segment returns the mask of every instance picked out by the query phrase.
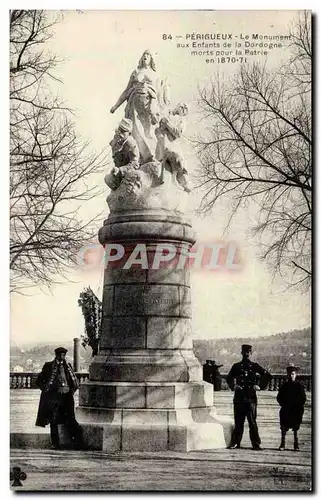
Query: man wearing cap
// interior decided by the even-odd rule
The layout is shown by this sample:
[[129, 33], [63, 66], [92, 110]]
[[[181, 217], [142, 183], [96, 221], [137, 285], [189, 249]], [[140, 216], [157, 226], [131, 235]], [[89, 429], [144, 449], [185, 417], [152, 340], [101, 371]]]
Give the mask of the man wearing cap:
[[253, 450], [262, 450], [261, 445], [261, 441], [256, 420], [257, 416], [257, 397], [256, 392], [260, 390], [264, 390], [267, 386], [272, 377], [270, 373], [264, 369], [257, 363], [251, 361], [250, 357], [252, 353], [252, 346], [247, 344], [243, 344], [241, 352], [242, 356], [242, 361], [234, 364], [231, 369], [226, 379], [227, 383], [231, 390], [234, 390], [234, 416], [235, 424], [229, 449], [240, 448], [240, 444], [243, 436], [245, 418], [247, 418], [249, 426], [249, 434]]
[[139, 150], [136, 142], [132, 135], [132, 121], [127, 118], [123, 118], [118, 127], [110, 144], [115, 167], [111, 171], [110, 173], [106, 175], [105, 180], [106, 184], [112, 189], [116, 189], [119, 185], [126, 172], [131, 169], [139, 169]]
[[302, 422], [306, 397], [305, 390], [302, 384], [296, 380], [298, 368], [294, 366], [289, 366], [285, 369], [287, 370], [288, 380], [281, 385], [277, 397], [277, 401], [281, 407], [279, 417], [280, 417], [281, 441], [279, 448], [280, 452], [285, 450], [285, 442], [286, 432], [290, 429], [292, 429], [294, 434], [294, 450], [299, 452], [298, 431]]
[[207, 359], [205, 364], [203, 366], [203, 380], [207, 382], [212, 383], [212, 372], [211, 361]]
[[128, 170], [135, 169], [135, 170], [139, 168], [139, 150], [136, 142], [132, 135], [132, 121], [127, 118], [123, 118], [119, 125], [111, 142], [110, 145], [112, 149], [112, 153], [115, 166], [110, 173], [105, 176], [105, 182], [112, 190], [117, 188]]
[[41, 390], [41, 394], [36, 422], [36, 426], [44, 427], [50, 423], [51, 440], [53, 449], [60, 449], [58, 429], [58, 424], [64, 424], [73, 442], [74, 448], [80, 448], [82, 443], [81, 434], [81, 429], [75, 417], [74, 408], [74, 400], [73, 395], [79, 387], [77, 378], [70, 364], [66, 362], [65, 357], [68, 350], [63, 347], [59, 347], [55, 349], [55, 360], [45, 363], [37, 379], [36, 384]]

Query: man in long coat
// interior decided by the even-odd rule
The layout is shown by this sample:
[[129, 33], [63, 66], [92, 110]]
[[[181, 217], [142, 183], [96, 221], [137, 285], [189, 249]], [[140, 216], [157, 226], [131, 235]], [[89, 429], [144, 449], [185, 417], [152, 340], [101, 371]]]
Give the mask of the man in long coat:
[[[262, 450], [261, 445], [261, 441], [256, 420], [257, 416], [257, 397], [256, 392], [260, 390], [264, 390], [267, 386], [272, 377], [271, 374], [257, 363], [251, 361], [250, 356], [252, 353], [252, 346], [247, 344], [242, 344], [242, 361], [234, 364], [229, 373], [226, 380], [230, 389], [234, 391], [234, 415], [235, 425], [233, 430], [231, 443], [228, 448], [240, 448], [240, 444], [243, 436], [245, 417], [248, 421], [250, 438], [253, 450]], [[259, 384], [257, 380], [258, 375], [260, 377]]]
[[223, 365], [218, 365], [217, 366], [216, 361], [211, 361], [212, 378], [212, 382], [214, 390], [215, 391], [220, 391], [222, 386], [222, 379], [219, 370]]
[[282, 452], [285, 448], [285, 442], [286, 432], [290, 429], [292, 429], [294, 434], [294, 450], [299, 452], [298, 431], [302, 422], [304, 410], [304, 405], [306, 401], [306, 397], [305, 390], [302, 384], [296, 380], [298, 368], [294, 366], [287, 367], [288, 380], [281, 385], [277, 397], [277, 401], [281, 407], [279, 417], [280, 417], [281, 439], [281, 443], [279, 449]]
[[60, 447], [58, 428], [58, 424], [64, 424], [73, 442], [74, 448], [81, 448], [82, 444], [81, 429], [75, 417], [74, 408], [74, 400], [73, 396], [79, 386], [77, 378], [70, 364], [66, 362], [65, 358], [67, 349], [59, 346], [55, 351], [55, 360], [45, 363], [37, 379], [36, 384], [41, 390], [41, 394], [36, 422], [36, 426], [44, 427], [50, 423], [51, 440], [53, 449], [59, 449]]

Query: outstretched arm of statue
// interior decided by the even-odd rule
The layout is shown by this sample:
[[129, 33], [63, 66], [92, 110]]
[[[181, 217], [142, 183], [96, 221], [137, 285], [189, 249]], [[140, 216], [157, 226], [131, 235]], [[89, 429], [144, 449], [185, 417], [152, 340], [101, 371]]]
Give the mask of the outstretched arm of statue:
[[121, 95], [114, 106], [113, 105], [109, 112], [113, 113], [125, 102], [127, 98], [127, 94], [126, 89]]
[[132, 89], [133, 80], [134, 74], [134, 72], [133, 72], [130, 78], [126, 88], [122, 93], [115, 104], [110, 110], [111, 113], [114, 113], [128, 98]]
[[158, 78], [156, 82], [156, 88], [157, 98], [160, 108], [162, 109], [169, 106], [170, 102], [170, 87], [166, 79], [162, 79]]

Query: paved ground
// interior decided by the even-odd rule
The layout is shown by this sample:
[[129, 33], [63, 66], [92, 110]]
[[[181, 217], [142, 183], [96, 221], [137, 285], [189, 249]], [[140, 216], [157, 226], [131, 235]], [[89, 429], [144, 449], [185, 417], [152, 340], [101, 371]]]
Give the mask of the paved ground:
[[311, 488], [310, 453], [306, 451], [296, 453], [291, 451], [279, 452], [271, 449], [255, 453], [249, 448], [239, 450], [219, 450], [206, 452], [174, 453], [161, 452], [153, 455], [151, 453], [137, 454], [132, 453], [110, 454], [95, 452], [20, 450], [12, 450], [11, 457], [12, 466], [18, 466], [28, 475], [20, 490], [44, 491], [57, 490], [71, 491], [76, 490], [88, 491], [93, 490], [120, 491], [173, 491], [177, 490], [194, 491], [251, 491], [256, 490], [279, 491], [307, 491]]
[[[150, 453], [109, 453], [87, 451], [11, 450], [11, 467], [18, 466], [28, 475], [20, 490], [27, 491], [74, 490], [91, 491], [95, 490], [122, 491], [175, 491], [179, 490], [192, 491], [231, 491], [235, 490], [242, 491], [264, 490], [271, 491], [307, 491], [311, 489], [311, 414], [309, 397], [300, 434], [301, 451], [297, 453], [292, 451], [292, 433], [288, 439], [288, 449], [281, 453], [277, 449], [279, 443], [278, 408], [275, 400], [276, 394], [271, 392], [261, 392], [260, 397], [258, 420], [262, 442], [265, 448], [264, 452], [255, 452], [250, 448], [247, 427], [245, 431], [241, 450], [214, 450], [183, 453], [166, 452]], [[40, 428], [33, 427], [40, 392], [31, 390], [11, 390], [11, 432], [41, 432]], [[215, 403], [218, 413], [232, 415], [232, 393], [225, 391], [215, 394]], [[48, 434], [48, 428], [41, 431]]]

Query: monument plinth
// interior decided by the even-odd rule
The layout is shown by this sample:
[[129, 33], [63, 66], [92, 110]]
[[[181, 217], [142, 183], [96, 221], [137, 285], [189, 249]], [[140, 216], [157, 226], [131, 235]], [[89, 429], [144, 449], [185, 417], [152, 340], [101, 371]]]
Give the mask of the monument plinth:
[[[85, 443], [90, 448], [112, 451], [147, 451], [170, 450], [183, 451], [225, 447], [230, 438], [232, 427], [231, 419], [217, 416], [213, 404], [213, 385], [202, 381], [202, 368], [193, 351], [192, 339], [190, 271], [183, 258], [195, 241], [194, 232], [185, 214], [189, 189], [183, 156], [167, 141], [171, 129], [171, 144], [182, 133], [181, 123], [187, 107], [180, 103], [178, 112], [168, 116], [149, 121], [152, 107], [141, 109], [134, 88], [127, 100], [125, 116], [111, 143], [115, 167], [105, 179], [111, 190], [107, 200], [111, 212], [99, 233], [99, 241], [106, 249], [106, 254], [112, 262], [106, 262], [104, 277], [102, 330], [99, 353], [94, 358], [89, 369], [89, 380], [80, 387], [77, 415], [83, 426]], [[113, 261], [110, 248], [121, 249], [120, 257]], [[156, 150], [151, 147], [152, 131], [157, 139]], [[138, 127], [142, 112], [148, 115], [141, 119], [145, 127]], [[180, 119], [173, 124], [176, 114]], [[153, 129], [152, 122], [159, 126]]]

